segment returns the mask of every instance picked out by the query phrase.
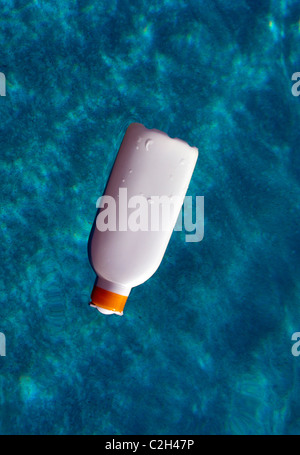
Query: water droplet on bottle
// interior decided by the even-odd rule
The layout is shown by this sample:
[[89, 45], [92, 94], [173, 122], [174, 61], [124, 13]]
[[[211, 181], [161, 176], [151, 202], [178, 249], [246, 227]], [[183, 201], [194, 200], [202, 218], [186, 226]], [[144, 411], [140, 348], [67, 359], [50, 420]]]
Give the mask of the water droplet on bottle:
[[154, 141], [151, 139], [147, 139], [145, 142], [145, 147], [147, 151], [149, 151], [151, 147], [152, 146]]
[[129, 169], [129, 174], [132, 174], [133, 170], [132, 172], [132, 169]]
[[122, 179], [122, 183], [125, 183], [125, 179]]
[[136, 146], [136, 150], [139, 150], [139, 146]]
[[185, 159], [181, 159], [180, 161], [180, 165], [184, 165], [185, 163]]

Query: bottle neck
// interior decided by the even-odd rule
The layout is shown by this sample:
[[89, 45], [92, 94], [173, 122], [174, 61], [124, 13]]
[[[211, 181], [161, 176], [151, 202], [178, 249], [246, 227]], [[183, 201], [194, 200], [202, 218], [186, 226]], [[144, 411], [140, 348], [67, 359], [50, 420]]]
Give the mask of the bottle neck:
[[131, 287], [127, 287], [123, 285], [106, 280], [102, 277], [98, 277], [96, 281], [95, 286], [96, 286], [105, 290], [111, 292], [124, 296], [128, 297], [129, 294], [131, 290]]

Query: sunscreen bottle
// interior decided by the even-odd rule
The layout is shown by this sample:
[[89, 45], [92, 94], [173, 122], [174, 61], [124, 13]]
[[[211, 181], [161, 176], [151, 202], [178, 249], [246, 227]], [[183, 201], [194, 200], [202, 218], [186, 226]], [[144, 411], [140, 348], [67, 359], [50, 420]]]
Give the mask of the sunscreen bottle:
[[114, 164], [102, 198], [97, 203], [98, 210], [89, 241], [89, 258], [97, 277], [91, 296], [90, 304], [104, 314], [115, 314], [122, 315], [125, 304], [132, 287], [140, 285], [152, 276], [160, 265], [177, 219], [198, 157], [198, 149], [177, 138], [170, 138], [167, 134], [155, 129], [148, 129], [141, 124], [133, 123], [127, 129]]

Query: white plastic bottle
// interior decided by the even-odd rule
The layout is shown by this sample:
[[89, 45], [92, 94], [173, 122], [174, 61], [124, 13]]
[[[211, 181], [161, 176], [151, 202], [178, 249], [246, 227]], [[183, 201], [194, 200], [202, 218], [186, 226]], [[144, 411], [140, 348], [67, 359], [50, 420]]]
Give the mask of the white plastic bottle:
[[[132, 287], [139, 285], [151, 277], [160, 265], [177, 219], [198, 157], [198, 149], [177, 138], [170, 138], [167, 134], [155, 129], [148, 129], [141, 124], [133, 123], [128, 127], [121, 145], [100, 204], [100, 210], [91, 232], [89, 243], [89, 255], [91, 264], [98, 277], [92, 292], [90, 305], [96, 307], [101, 313], [122, 315], [124, 306]], [[163, 198], [169, 200], [171, 209], [168, 216], [162, 220]]]

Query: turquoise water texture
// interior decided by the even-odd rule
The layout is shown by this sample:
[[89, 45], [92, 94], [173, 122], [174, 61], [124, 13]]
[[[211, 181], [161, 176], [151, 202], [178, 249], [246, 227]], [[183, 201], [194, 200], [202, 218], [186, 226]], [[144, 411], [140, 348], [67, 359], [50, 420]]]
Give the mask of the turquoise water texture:
[[[190, 434], [300, 434], [300, 358], [291, 355], [292, 334], [300, 330], [299, 278], [300, 138], [300, 98], [292, 96], [292, 74], [300, 70], [300, 6], [298, 0], [241, 0], [233, 2], [223, 0], [133, 1], [124, 0], [30, 1], [7, 0], [1, 2], [0, 35], [0, 71], [5, 74], [7, 95], [0, 98], [1, 182], [0, 232], [1, 238], [0, 303], [0, 331], [6, 335], [6, 356], [0, 357], [0, 434]], [[106, 317], [87, 306], [95, 275], [88, 262], [87, 242], [96, 211], [95, 203], [101, 195], [127, 125], [133, 121], [162, 130], [199, 148], [199, 157], [188, 194], [205, 196], [205, 236], [201, 243], [185, 243], [184, 233], [174, 233], [160, 268], [150, 280], [131, 291], [123, 317]]]

